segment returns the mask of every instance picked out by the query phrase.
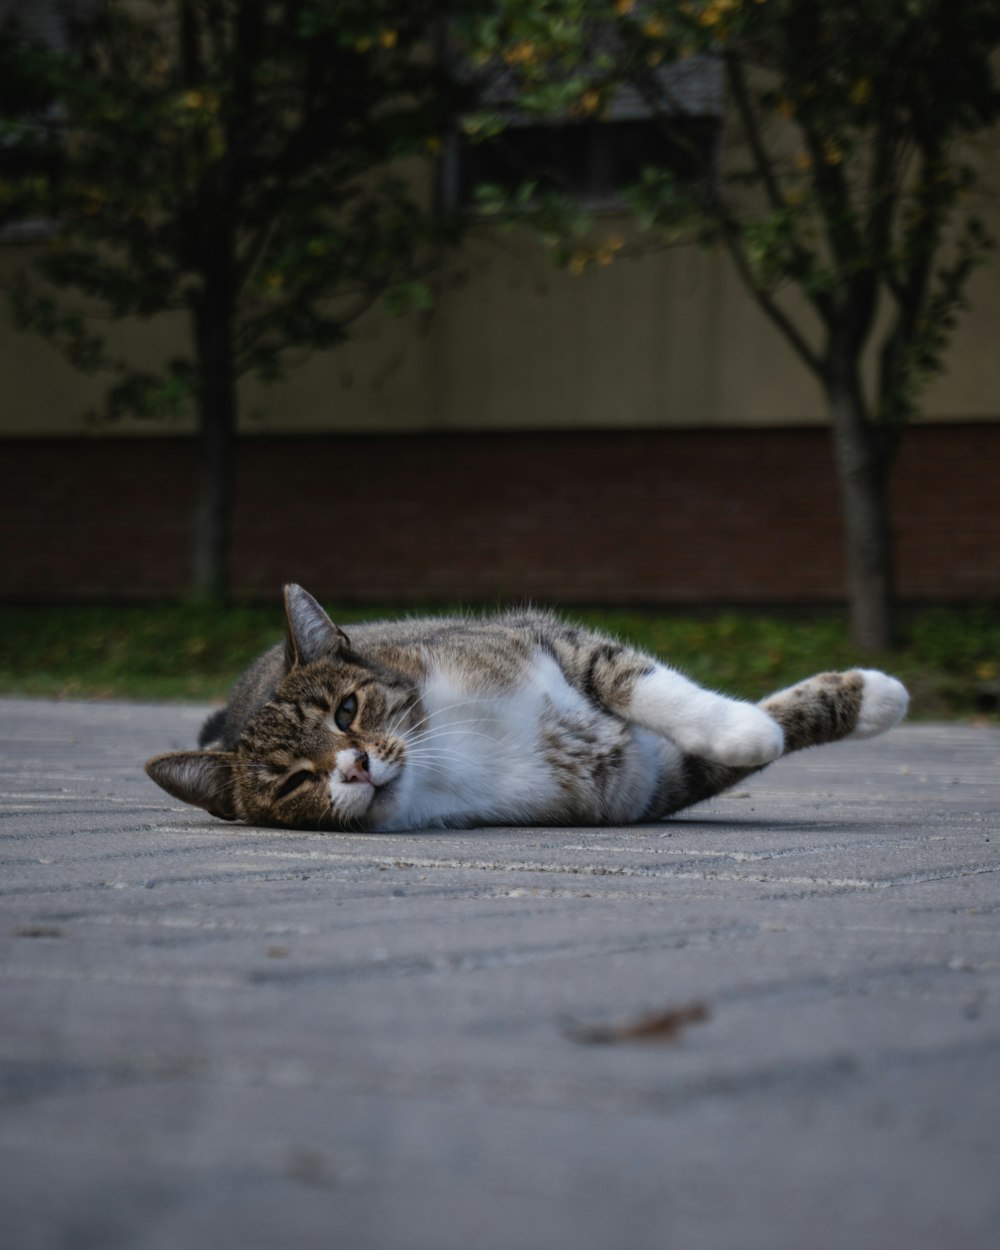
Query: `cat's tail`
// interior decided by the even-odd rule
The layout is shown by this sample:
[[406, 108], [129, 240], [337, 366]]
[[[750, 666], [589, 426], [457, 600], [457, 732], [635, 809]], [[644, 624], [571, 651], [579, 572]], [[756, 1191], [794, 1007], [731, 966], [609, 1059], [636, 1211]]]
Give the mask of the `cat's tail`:
[[[868, 738], [884, 732], [899, 723], [906, 713], [909, 697], [905, 687], [896, 679], [876, 670], [855, 669], [845, 672], [830, 672], [816, 675], [767, 697], [758, 705], [780, 724], [784, 732], [784, 754], [805, 748], [851, 738]], [[707, 799], [727, 789], [763, 767], [738, 767], [717, 763], [697, 756], [683, 755], [680, 765], [680, 775], [671, 794], [667, 814]]]

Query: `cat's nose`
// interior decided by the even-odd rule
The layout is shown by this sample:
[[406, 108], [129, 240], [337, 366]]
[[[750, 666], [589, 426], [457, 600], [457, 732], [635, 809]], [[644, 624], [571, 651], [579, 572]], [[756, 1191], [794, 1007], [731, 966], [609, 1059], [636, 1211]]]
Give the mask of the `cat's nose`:
[[346, 782], [364, 781], [369, 783], [371, 779], [369, 772], [369, 758], [367, 752], [359, 749], [353, 752], [353, 758], [341, 763], [341, 771]]

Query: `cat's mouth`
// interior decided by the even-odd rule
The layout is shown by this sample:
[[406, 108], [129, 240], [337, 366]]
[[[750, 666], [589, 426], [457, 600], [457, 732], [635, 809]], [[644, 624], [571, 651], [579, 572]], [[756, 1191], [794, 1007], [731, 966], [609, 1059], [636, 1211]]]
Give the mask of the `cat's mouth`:
[[339, 767], [330, 777], [329, 788], [332, 810], [337, 819], [349, 822], [383, 818], [395, 805], [401, 771], [397, 765], [388, 765], [373, 756], [370, 763], [366, 755], [363, 769], [358, 768], [345, 774]]

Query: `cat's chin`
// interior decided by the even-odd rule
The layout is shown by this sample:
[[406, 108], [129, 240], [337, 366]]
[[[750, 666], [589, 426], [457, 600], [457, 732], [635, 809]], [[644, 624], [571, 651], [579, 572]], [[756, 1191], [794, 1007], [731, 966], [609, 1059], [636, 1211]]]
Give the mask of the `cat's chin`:
[[400, 787], [400, 777], [395, 777], [376, 787], [368, 807], [366, 815], [366, 823], [377, 826], [390, 818], [397, 810]]
[[393, 817], [398, 807], [400, 784], [400, 777], [395, 777], [375, 786], [353, 783], [349, 787], [339, 786], [335, 789], [331, 787], [332, 804], [329, 819], [324, 821], [322, 827], [333, 830], [378, 829]]

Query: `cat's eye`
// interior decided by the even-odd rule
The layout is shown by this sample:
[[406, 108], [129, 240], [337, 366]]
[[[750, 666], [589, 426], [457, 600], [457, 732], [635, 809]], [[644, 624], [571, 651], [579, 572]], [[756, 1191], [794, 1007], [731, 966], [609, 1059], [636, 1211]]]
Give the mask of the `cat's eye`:
[[356, 696], [352, 694], [344, 698], [338, 706], [334, 714], [334, 720], [337, 727], [345, 732], [353, 722], [357, 712], [358, 704]]
[[284, 798], [312, 779], [314, 775], [310, 770], [299, 770], [288, 777], [278, 788], [275, 794], [276, 799]]

